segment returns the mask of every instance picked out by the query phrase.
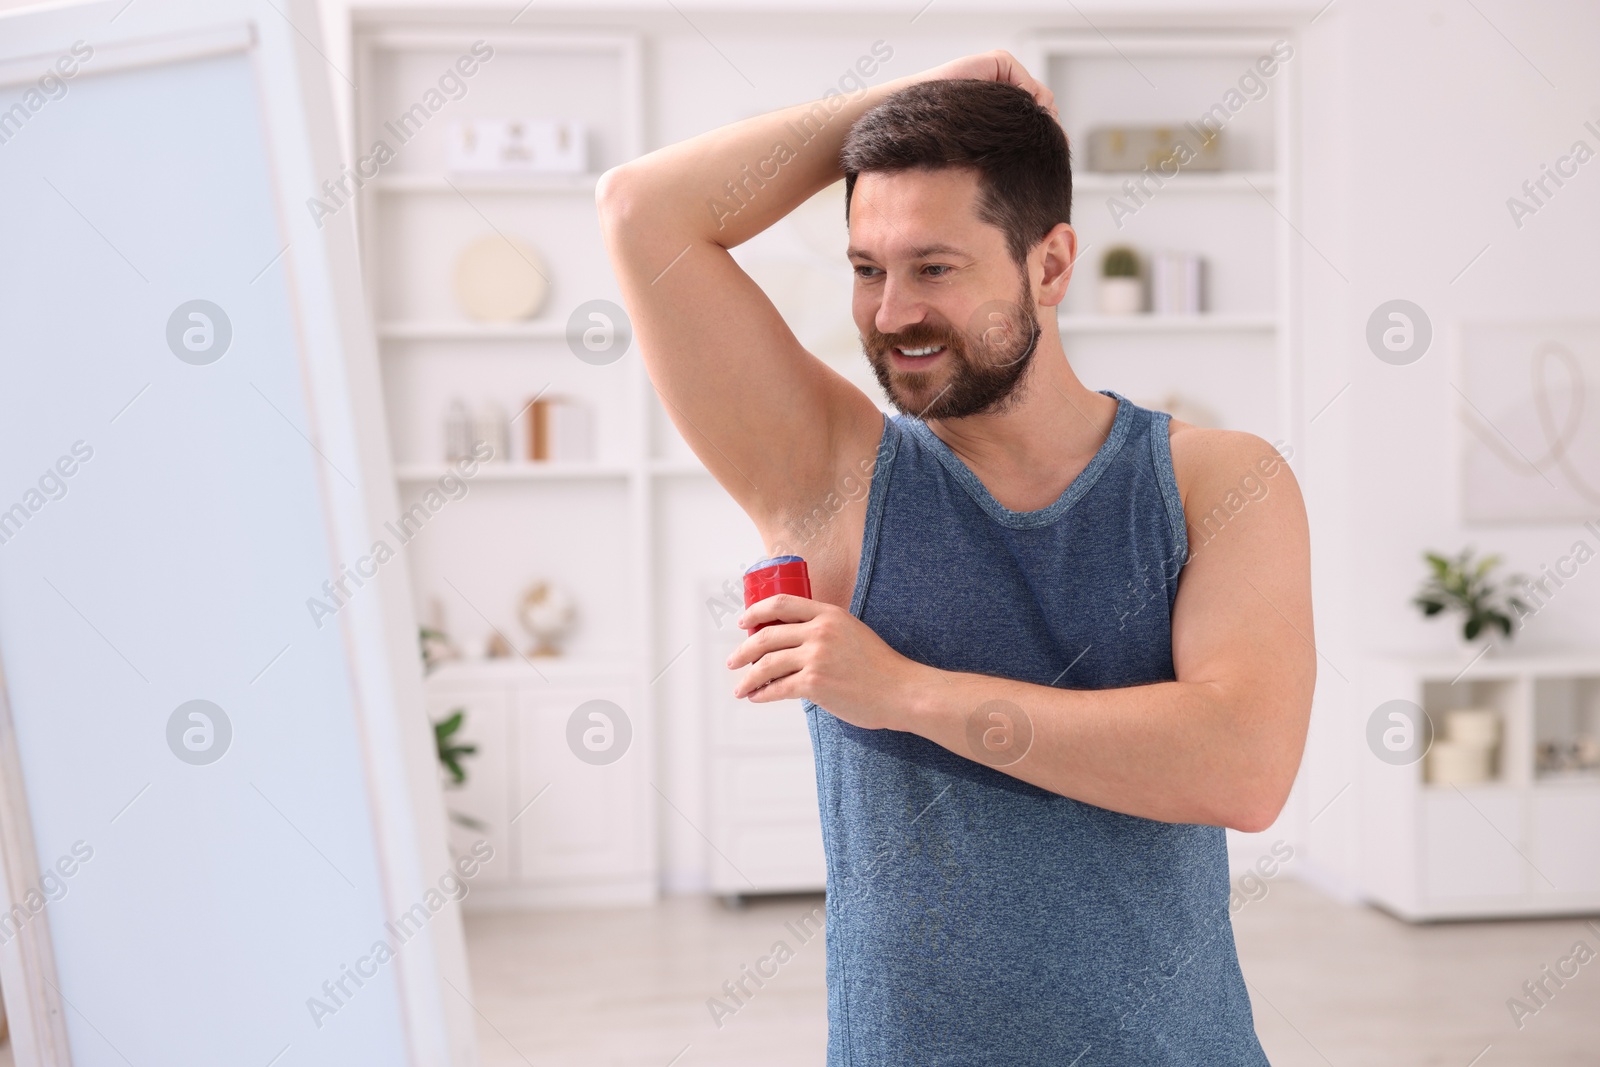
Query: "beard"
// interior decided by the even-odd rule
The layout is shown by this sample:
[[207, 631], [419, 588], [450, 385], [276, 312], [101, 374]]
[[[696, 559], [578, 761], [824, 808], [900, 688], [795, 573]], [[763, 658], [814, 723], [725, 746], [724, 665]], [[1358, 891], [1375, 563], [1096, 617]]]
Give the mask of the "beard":
[[[980, 306], [966, 332], [932, 323], [919, 323], [893, 334], [881, 334], [873, 325], [861, 337], [862, 348], [885, 395], [900, 412], [922, 420], [952, 419], [1004, 411], [1021, 397], [1018, 387], [1033, 358], [1041, 330], [1026, 273], [1020, 294], [1014, 301], [993, 300]], [[891, 349], [924, 347], [943, 344], [945, 352], [930, 358], [949, 367], [922, 371], [900, 371], [892, 365]]]

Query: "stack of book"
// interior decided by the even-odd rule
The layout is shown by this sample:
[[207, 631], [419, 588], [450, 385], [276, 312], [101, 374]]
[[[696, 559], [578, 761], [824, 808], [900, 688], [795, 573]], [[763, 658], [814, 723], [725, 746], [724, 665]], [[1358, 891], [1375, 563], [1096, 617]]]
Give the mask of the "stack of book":
[[1195, 253], [1169, 251], [1151, 254], [1149, 268], [1150, 292], [1150, 307], [1153, 314], [1180, 315], [1194, 315], [1203, 312], [1203, 259]]
[[530, 405], [526, 416], [527, 434], [527, 457], [530, 461], [591, 462], [595, 459], [594, 415], [586, 403], [574, 397], [554, 396], [540, 398]]

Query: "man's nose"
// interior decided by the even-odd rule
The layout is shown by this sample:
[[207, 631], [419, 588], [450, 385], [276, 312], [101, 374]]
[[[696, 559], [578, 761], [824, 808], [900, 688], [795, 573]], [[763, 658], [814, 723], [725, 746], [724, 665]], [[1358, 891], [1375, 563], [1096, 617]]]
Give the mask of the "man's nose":
[[881, 334], [894, 334], [924, 320], [926, 311], [919, 301], [911, 297], [904, 286], [890, 279], [885, 282], [880, 303], [875, 316], [875, 325]]

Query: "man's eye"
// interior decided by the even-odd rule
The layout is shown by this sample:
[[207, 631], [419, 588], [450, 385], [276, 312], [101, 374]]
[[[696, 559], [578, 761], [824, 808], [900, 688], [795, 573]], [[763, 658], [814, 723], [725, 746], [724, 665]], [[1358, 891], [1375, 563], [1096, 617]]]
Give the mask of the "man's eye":
[[[952, 268], [947, 265], [928, 265], [924, 270], [933, 271], [947, 272], [952, 269]], [[933, 276], [938, 277], [942, 276], [942, 273], [933, 275]]]
[[877, 268], [864, 265], [856, 265], [855, 270], [857, 277], [866, 278], [874, 276], [871, 272], [877, 271]]

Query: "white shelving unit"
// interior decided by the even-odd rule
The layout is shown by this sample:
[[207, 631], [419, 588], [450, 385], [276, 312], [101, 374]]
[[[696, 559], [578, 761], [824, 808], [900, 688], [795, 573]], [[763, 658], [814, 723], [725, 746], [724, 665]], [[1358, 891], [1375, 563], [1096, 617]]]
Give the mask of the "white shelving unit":
[[1363, 754], [1361, 783], [1362, 880], [1365, 893], [1376, 903], [1408, 920], [1595, 913], [1600, 903], [1600, 775], [1572, 777], [1541, 774], [1535, 757], [1540, 742], [1600, 737], [1600, 657], [1521, 657], [1509, 654], [1475, 661], [1376, 660], [1363, 667], [1359, 681], [1366, 691], [1357, 706], [1376, 708], [1389, 700], [1407, 700], [1422, 707], [1438, 732], [1445, 712], [1459, 708], [1492, 708], [1500, 713], [1502, 737], [1493, 780], [1469, 785], [1430, 782], [1425, 760], [1397, 766]]
[[[1172, 36], [1118, 30], [1114, 44], [1099, 32], [1041, 33], [1029, 38], [1017, 54], [1051, 87], [1073, 150], [1073, 223], [1080, 240], [1080, 261], [1058, 318], [1069, 358], [1088, 386], [1113, 388], [1148, 406], [1165, 407], [1174, 394], [1210, 414], [1213, 425], [1255, 433], [1270, 441], [1302, 443], [1291, 292], [1295, 267], [1292, 152], [1295, 118], [1295, 62], [1277, 62], [1263, 94], [1232, 112], [1222, 129], [1223, 171], [1180, 171], [1138, 202], [1124, 188], [1134, 174], [1087, 170], [1088, 132], [1098, 126], [1177, 126], [1205, 114], [1279, 38], [1264, 33]], [[1094, 312], [1101, 256], [1113, 245], [1131, 245], [1145, 261], [1149, 252], [1166, 249], [1198, 252], [1206, 261], [1207, 304], [1204, 314], [1103, 316]], [[1138, 210], [1116, 217], [1110, 206], [1114, 197]]]
[[[462, 740], [478, 745], [464, 789], [447, 792], [448, 806], [481, 822], [502, 863], [485, 867], [488, 880], [470, 899], [477, 908], [647, 901], [658, 892], [658, 848], [650, 784], [657, 772], [651, 679], [653, 558], [649, 548], [654, 467], [649, 456], [649, 384], [636, 350], [603, 367], [579, 361], [567, 345], [567, 322], [574, 308], [591, 299], [619, 300], [599, 235], [592, 199], [599, 173], [643, 151], [640, 41], [633, 34], [508, 29], [503, 21], [477, 29], [460, 14], [442, 10], [370, 17], [355, 24], [354, 158], [360, 157], [479, 40], [494, 50], [396, 151], [381, 173], [363, 184], [358, 208], [368, 297], [384, 361], [383, 382], [403, 509], [446, 474], [442, 426], [452, 396], [475, 407], [493, 400], [512, 414], [543, 390], [580, 396], [596, 411], [597, 461], [537, 463], [511, 458], [483, 463], [406, 551], [420, 618], [430, 618], [433, 600], [445, 605], [450, 633], [476, 646], [493, 631], [526, 646], [514, 609], [526, 585], [546, 579], [565, 587], [579, 604], [580, 626], [560, 659], [463, 661], [442, 665], [426, 678], [430, 717], [468, 709]], [[445, 134], [453, 119], [531, 116], [580, 118], [589, 125], [589, 174], [504, 178], [447, 174]], [[470, 321], [454, 306], [449, 271], [462, 245], [493, 232], [518, 237], [540, 252], [550, 284], [545, 305], [532, 321], [499, 324]], [[612, 764], [593, 766], [575, 757], [565, 737], [566, 719], [582, 702], [610, 699], [628, 715], [631, 748]], [[451, 845], [463, 852], [480, 833], [455, 826]]]

